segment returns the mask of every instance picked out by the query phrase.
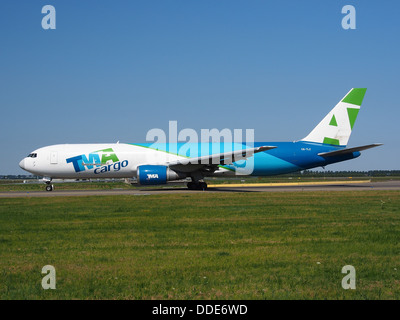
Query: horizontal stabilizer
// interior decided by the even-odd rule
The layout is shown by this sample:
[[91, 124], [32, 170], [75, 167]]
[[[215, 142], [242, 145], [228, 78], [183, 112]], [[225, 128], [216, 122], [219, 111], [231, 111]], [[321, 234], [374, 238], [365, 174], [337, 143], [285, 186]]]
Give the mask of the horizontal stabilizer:
[[338, 156], [354, 152], [361, 151], [382, 145], [382, 143], [375, 143], [377, 144], [373, 144], [362, 146], [350, 148], [346, 148], [339, 150], [332, 151], [328, 152], [320, 153], [318, 155], [323, 157], [327, 157]]

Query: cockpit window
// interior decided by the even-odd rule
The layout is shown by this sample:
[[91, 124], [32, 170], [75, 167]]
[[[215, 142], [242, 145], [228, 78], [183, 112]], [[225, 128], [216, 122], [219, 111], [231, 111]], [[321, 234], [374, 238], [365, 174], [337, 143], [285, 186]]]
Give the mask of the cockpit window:
[[37, 153], [31, 153], [26, 157], [36, 158], [37, 157]]

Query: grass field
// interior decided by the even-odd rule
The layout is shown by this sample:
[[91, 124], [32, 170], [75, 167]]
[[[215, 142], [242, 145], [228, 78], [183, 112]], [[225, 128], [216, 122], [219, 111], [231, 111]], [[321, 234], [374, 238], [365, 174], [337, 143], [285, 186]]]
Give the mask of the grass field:
[[[400, 191], [370, 191], [347, 192], [245, 193], [231, 193], [167, 194], [140, 196], [119, 196], [0, 199], [0, 299], [400, 299]], [[56, 268], [57, 290], [43, 290], [41, 286], [43, 265], [52, 265]], [[356, 290], [344, 290], [340, 284], [344, 275], [340, 271], [347, 264], [356, 268]]]

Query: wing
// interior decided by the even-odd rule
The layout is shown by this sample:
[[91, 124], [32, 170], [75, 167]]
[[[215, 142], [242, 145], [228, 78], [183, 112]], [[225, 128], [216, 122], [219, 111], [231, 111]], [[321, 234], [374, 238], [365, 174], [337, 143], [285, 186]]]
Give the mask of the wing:
[[214, 171], [219, 165], [226, 165], [241, 160], [245, 160], [251, 157], [256, 153], [276, 148], [276, 146], [263, 146], [259, 147], [232, 151], [223, 153], [204, 156], [193, 158], [188, 158], [170, 162], [167, 163], [167, 166], [174, 170], [178, 171], [187, 172], [192, 172], [206, 167], [210, 168], [214, 167]]

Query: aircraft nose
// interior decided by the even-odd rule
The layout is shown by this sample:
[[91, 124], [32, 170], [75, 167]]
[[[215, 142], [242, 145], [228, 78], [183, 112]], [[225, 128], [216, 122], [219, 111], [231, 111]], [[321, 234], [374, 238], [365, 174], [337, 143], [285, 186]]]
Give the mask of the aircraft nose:
[[20, 168], [21, 168], [25, 170], [25, 159], [24, 159], [22, 160], [21, 160], [19, 164]]

